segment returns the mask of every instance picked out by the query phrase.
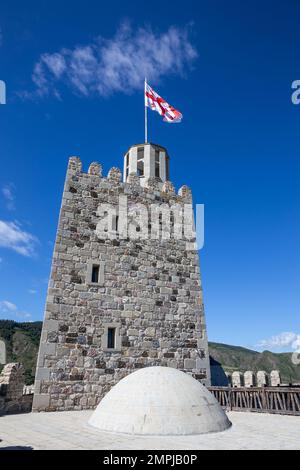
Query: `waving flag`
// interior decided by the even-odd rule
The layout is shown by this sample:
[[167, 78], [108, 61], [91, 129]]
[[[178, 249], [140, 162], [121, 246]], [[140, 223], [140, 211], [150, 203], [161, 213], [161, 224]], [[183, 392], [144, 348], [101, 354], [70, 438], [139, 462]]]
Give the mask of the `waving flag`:
[[175, 109], [170, 105], [151, 88], [145, 80], [145, 106], [153, 110], [158, 112], [162, 117], [163, 115], [163, 120], [170, 123], [177, 123], [181, 121], [183, 117], [181, 113]]

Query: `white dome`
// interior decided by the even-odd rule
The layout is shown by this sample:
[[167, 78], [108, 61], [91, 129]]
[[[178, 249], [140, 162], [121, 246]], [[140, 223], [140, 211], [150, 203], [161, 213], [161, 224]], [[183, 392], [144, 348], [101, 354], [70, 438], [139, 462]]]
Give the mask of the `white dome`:
[[201, 384], [191, 376], [174, 368], [156, 366], [141, 369], [125, 377], [113, 387], [101, 401], [88, 423], [102, 431], [140, 435], [189, 435], [223, 431], [231, 426], [230, 422], [214, 396]]

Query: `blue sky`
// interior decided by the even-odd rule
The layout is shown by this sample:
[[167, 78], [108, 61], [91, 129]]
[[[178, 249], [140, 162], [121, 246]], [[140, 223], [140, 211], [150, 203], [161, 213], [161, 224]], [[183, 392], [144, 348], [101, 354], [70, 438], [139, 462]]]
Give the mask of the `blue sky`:
[[200, 254], [209, 340], [252, 347], [265, 340], [262, 346], [278, 351], [290, 349], [300, 339], [299, 248], [300, 231], [299, 210], [299, 137], [300, 107], [291, 102], [292, 82], [300, 78], [299, 29], [300, 4], [296, 1], [198, 1], [175, 2], [151, 1], [151, 8], [138, 1], [82, 2], [61, 2], [55, 1], [2, 2], [0, 14], [0, 78], [7, 84], [7, 105], [0, 105], [0, 260], [0, 318], [9, 318], [21, 321], [42, 319], [48, 278], [67, 160], [70, 155], [80, 155], [86, 170], [90, 162], [97, 160], [103, 164], [105, 174], [113, 166], [122, 166], [122, 155], [130, 145], [143, 140], [143, 77], [146, 72], [151, 85], [185, 116], [182, 124], [168, 125], [155, 112], [149, 115], [149, 139], [167, 147], [171, 158], [171, 179], [178, 188], [185, 183], [192, 188], [195, 203], [205, 203], [205, 246]]

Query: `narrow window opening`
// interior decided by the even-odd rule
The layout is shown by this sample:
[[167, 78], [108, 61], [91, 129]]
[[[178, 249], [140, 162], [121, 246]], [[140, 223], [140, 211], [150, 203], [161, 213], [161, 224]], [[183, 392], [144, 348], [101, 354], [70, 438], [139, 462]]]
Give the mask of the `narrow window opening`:
[[160, 171], [159, 164], [156, 164], [155, 167], [155, 175], [156, 177], [160, 177]]
[[169, 169], [169, 159], [167, 155], [166, 158], [166, 180], [168, 181], [170, 180]]
[[162, 230], [163, 224], [163, 219], [161, 211], [159, 214], [159, 224], [160, 230]]
[[116, 232], [118, 232], [119, 218], [118, 214], [117, 216], [116, 214], [115, 221], [115, 228]]
[[137, 153], [137, 161], [142, 160], [144, 157], [144, 149], [145, 148], [142, 147], [138, 148]]
[[100, 269], [99, 265], [93, 265], [92, 268], [92, 283], [98, 283], [99, 281], [99, 267]]
[[174, 235], [175, 227], [175, 219], [173, 211], [170, 216], [170, 236], [171, 234]]
[[144, 176], [144, 148], [138, 148], [137, 155], [137, 173], [140, 177]]
[[160, 177], [160, 164], [159, 151], [157, 150], [155, 150], [155, 175], [156, 177]]
[[126, 154], [125, 161], [125, 173], [126, 181], [129, 175], [129, 154]]
[[139, 160], [137, 163], [137, 172], [138, 176], [144, 176], [144, 162], [143, 160]]
[[[103, 215], [104, 215], [104, 219], [105, 218], [108, 216], [108, 212], [106, 210]], [[108, 226], [106, 225], [104, 229], [104, 232], [108, 232]]]
[[107, 335], [107, 348], [112, 349], [116, 348], [115, 347], [115, 344], [116, 328], [108, 328]]
[[162, 214], [160, 211], [159, 216], [159, 235], [158, 235], [160, 239], [162, 238], [163, 226], [163, 221]]

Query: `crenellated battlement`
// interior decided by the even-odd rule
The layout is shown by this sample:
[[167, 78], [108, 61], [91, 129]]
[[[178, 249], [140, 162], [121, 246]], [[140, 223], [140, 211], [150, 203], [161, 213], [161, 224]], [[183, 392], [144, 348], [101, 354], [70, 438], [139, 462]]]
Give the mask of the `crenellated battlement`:
[[145, 194], [154, 193], [158, 193], [163, 197], [167, 197], [178, 200], [178, 202], [192, 203], [192, 191], [188, 186], [184, 185], [180, 187], [177, 193], [176, 192], [174, 184], [170, 181], [165, 181], [163, 184], [159, 177], [152, 176], [146, 179], [144, 185], [141, 185], [141, 178], [135, 173], [130, 173], [127, 177], [126, 182], [122, 182], [122, 171], [117, 167], [112, 167], [108, 172], [106, 177], [103, 175], [102, 166], [99, 162], [92, 162], [89, 167], [87, 174], [83, 170], [83, 165], [81, 159], [76, 156], [69, 157], [68, 169], [68, 173], [70, 176], [97, 177], [103, 181], [106, 181], [115, 185], [118, 185], [126, 191], [126, 188], [132, 188]]

